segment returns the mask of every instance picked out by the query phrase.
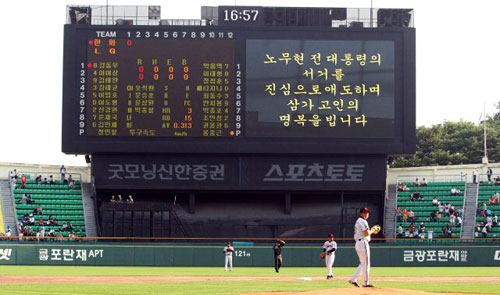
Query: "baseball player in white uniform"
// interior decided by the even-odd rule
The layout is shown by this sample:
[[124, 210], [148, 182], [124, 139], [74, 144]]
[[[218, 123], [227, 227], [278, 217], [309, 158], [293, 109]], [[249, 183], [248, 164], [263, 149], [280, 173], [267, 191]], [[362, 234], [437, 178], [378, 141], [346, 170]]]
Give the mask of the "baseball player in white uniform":
[[323, 246], [323, 253], [325, 253], [325, 263], [328, 271], [327, 280], [332, 279], [334, 275], [333, 274], [333, 266], [335, 258], [335, 252], [337, 248], [337, 244], [334, 240], [333, 242], [334, 236], [335, 235], [331, 234], [328, 237], [328, 241], [325, 242]]
[[230, 267], [230, 271], [232, 271], [232, 257], [234, 250], [235, 249], [231, 246], [231, 242], [228, 241], [226, 246], [223, 251], [225, 255], [225, 270], [227, 273], [228, 267], [228, 266]]
[[361, 208], [360, 211], [360, 216], [356, 221], [354, 230], [355, 248], [360, 261], [360, 263], [356, 272], [349, 282], [351, 284], [357, 287], [361, 286], [357, 283], [357, 279], [362, 275], [364, 279], [363, 287], [375, 287], [370, 284], [370, 250], [369, 243], [371, 239], [371, 235], [375, 233], [376, 235], [380, 230], [380, 226], [377, 225], [371, 228], [369, 226], [367, 220], [370, 214], [370, 210], [367, 208]]

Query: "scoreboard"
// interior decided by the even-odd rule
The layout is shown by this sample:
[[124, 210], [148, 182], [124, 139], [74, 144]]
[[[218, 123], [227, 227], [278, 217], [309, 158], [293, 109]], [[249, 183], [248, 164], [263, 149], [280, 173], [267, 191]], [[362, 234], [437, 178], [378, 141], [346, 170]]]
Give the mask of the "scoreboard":
[[410, 28], [360, 29], [348, 28], [220, 26], [112, 26], [66, 25], [64, 47], [62, 150], [66, 153], [79, 154], [120, 152], [126, 153], [299, 154], [407, 154], [415, 151], [415, 30]]

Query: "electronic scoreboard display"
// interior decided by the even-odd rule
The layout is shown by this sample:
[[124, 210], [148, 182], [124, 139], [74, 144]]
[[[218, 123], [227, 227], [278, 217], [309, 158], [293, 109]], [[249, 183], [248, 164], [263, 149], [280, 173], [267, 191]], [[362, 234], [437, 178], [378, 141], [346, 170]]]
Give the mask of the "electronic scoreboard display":
[[264, 154], [402, 154], [415, 152], [415, 30], [410, 28], [370, 29], [227, 26], [107, 26], [65, 25], [63, 95], [63, 152], [76, 154], [117, 152], [126, 153], [203, 153]]

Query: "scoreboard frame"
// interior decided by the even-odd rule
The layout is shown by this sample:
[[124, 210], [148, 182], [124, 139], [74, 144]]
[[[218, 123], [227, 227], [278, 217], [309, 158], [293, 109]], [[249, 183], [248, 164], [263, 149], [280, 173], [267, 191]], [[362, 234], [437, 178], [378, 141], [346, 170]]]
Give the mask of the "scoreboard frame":
[[[369, 154], [400, 155], [414, 153], [416, 149], [415, 78], [415, 28], [340, 28], [306, 27], [252, 27], [230, 26], [113, 26], [65, 25], [64, 36], [63, 93], [62, 151], [67, 154], [124, 153], [212, 154], [268, 155], [279, 154], [302, 155], [332, 155]], [[285, 40], [295, 33], [299, 35], [309, 34], [308, 40], [323, 40], [331, 34], [336, 36], [331, 40], [390, 40], [395, 42], [395, 104], [394, 117], [395, 133], [393, 138], [294, 138], [247, 137], [243, 136], [226, 138], [178, 137], [155, 137], [95, 136], [79, 135], [79, 110], [81, 106], [78, 99], [79, 87], [79, 66], [81, 57], [77, 56], [78, 46], [84, 46], [89, 38], [96, 38], [107, 32], [114, 32], [122, 36], [126, 31], [141, 32], [215, 32], [215, 37], [226, 36], [230, 32], [237, 32], [243, 34], [247, 40], [256, 39]], [[245, 54], [236, 45], [235, 60], [245, 61]], [[243, 81], [242, 93], [245, 94], [245, 86]]]

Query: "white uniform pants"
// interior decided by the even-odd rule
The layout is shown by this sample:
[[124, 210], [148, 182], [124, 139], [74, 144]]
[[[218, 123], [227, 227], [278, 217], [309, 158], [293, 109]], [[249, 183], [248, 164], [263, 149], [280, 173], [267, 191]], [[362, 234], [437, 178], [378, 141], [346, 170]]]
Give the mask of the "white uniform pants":
[[352, 278], [351, 277], [351, 281], [357, 281], [357, 279], [361, 276], [363, 276], [364, 280], [364, 284], [366, 285], [370, 284], [369, 280], [370, 274], [370, 253], [369, 242], [365, 240], [360, 240], [362, 241], [356, 241], [355, 248], [356, 251], [360, 261], [360, 263], [356, 272]]
[[335, 254], [333, 252], [329, 255], [326, 255], [325, 259], [325, 263], [328, 271], [328, 276], [332, 276], [333, 278], [333, 266], [335, 258]]
[[232, 255], [226, 255], [225, 258], [225, 270], [227, 271], [229, 265], [231, 271], [232, 269]]

